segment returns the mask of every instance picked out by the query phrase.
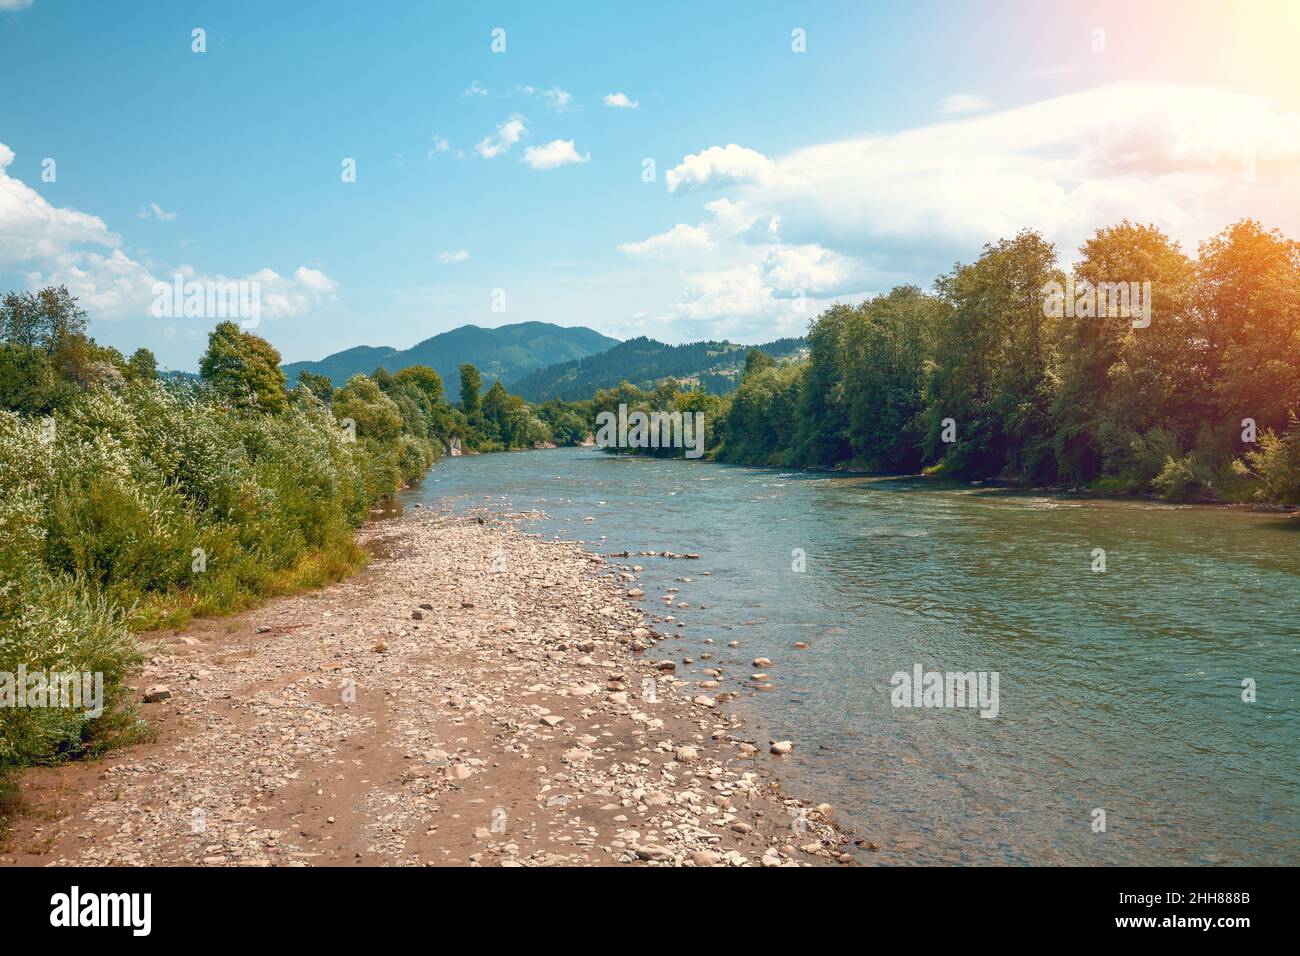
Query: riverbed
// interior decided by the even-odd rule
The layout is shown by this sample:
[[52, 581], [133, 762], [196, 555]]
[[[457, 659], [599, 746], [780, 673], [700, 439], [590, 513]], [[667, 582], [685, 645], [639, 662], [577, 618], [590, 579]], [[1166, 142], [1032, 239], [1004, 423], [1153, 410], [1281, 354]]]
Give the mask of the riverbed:
[[[589, 448], [444, 458], [402, 502], [543, 513], [531, 530], [584, 543], [598, 553], [632, 552], [622, 563], [639, 565], [646, 611], [674, 619], [656, 626], [680, 636], [654, 651], [676, 656], [681, 675], [707, 681], [702, 668], [721, 667], [735, 707], [759, 734], [796, 742], [781, 772], [791, 787], [830, 800], [848, 825], [879, 848], [871, 858], [893, 864], [1295, 864], [1300, 861], [1296, 780], [1300, 717], [1300, 522], [1282, 515], [1132, 501], [1098, 501], [907, 480], [801, 473], [713, 464], [610, 456]], [[897, 675], [924, 671], [997, 674], [998, 714], [982, 717], [974, 706], [896, 707]], [[637, 556], [637, 551], [700, 553], [700, 560]], [[758, 657], [771, 659], [766, 681], [751, 678]]]

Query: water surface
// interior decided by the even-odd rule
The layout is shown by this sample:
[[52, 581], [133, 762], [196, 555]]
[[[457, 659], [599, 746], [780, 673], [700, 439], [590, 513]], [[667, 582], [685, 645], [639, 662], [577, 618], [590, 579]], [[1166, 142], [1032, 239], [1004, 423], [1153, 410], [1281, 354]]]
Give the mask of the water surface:
[[[673, 614], [684, 626], [655, 652], [697, 659], [678, 673], [703, 681], [702, 668], [721, 665], [755, 736], [794, 740], [798, 749], [782, 763], [792, 791], [831, 802], [856, 832], [881, 847], [866, 858], [880, 863], [1079, 864], [1297, 864], [1300, 860], [1296, 787], [1300, 737], [1300, 520], [1223, 509], [1080, 500], [897, 480], [795, 473], [704, 463], [614, 457], [583, 448], [444, 459], [404, 501], [546, 512], [532, 530], [586, 542], [602, 553], [630, 550], [643, 571], [647, 613]], [[902, 709], [890, 705], [891, 675], [920, 663], [926, 670], [999, 673], [999, 715], [985, 720], [972, 709]], [[772, 658], [773, 691], [756, 691], [748, 679], [756, 656]], [[699, 552], [698, 562], [634, 556], [637, 550]], [[690, 609], [669, 611], [660, 599], [672, 586]], [[1256, 681], [1257, 702], [1242, 701], [1243, 679]], [[1106, 572], [1093, 572], [1095, 547], [1106, 550]], [[806, 554], [806, 571], [792, 571], [795, 548]], [[1105, 810], [1106, 832], [1093, 832], [1096, 809]]]

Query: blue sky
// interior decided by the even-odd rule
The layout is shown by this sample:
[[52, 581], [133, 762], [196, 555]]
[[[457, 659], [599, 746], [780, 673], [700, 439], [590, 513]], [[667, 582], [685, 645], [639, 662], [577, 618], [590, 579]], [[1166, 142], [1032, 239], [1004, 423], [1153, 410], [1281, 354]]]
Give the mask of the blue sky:
[[[256, 278], [262, 285], [261, 333], [291, 362], [359, 344], [406, 346], [450, 327], [541, 320], [676, 342], [709, 337], [754, 342], [801, 332], [819, 308], [933, 277], [1019, 227], [1039, 228], [1068, 255], [1091, 230], [1126, 217], [1155, 222], [1189, 247], [1246, 214], [1300, 236], [1300, 77], [1295, 62], [1299, 4], [1266, 1], [1219, 12], [1215, 4], [1033, 3], [657, 3], [653, 4], [205, 3], [0, 0], [0, 288], [66, 282], [88, 307], [97, 339], [127, 350], [147, 344], [166, 366], [193, 370], [213, 321], [151, 315], [152, 285], [181, 271], [195, 278]], [[193, 28], [206, 30], [206, 53], [191, 51]], [[343, 159], [356, 160], [356, 182], [341, 181]], [[806, 53], [792, 51], [793, 29], [806, 31]], [[493, 29], [505, 29], [505, 52], [492, 52]], [[44, 160], [55, 159], [55, 181], [42, 180]], [[655, 181], [643, 182], [645, 159], [655, 160]]]

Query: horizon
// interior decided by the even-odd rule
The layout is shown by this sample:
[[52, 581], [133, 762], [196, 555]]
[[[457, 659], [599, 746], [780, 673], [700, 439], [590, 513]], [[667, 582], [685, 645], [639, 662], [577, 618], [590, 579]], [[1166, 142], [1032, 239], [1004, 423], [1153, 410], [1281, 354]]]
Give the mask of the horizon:
[[590, 329], [621, 341], [643, 335], [672, 345], [713, 339], [747, 344], [803, 335], [811, 318], [835, 302], [854, 304], [904, 283], [930, 290], [936, 277], [1023, 229], [1039, 230], [1067, 264], [1092, 232], [1125, 219], [1158, 226], [1187, 251], [1246, 216], [1292, 236], [1300, 232], [1300, 85], [1285, 44], [1300, 8], [1265, 0], [1225, 13], [1210, 3], [1156, 3], [1136, 12], [1109, 1], [1082, 11], [1007, 0], [988, 9], [932, 2], [901, 12], [837, 3], [808, 12], [794, 5], [670, 7], [668, 17], [582, 4], [559, 15], [508, 3], [486, 11], [391, 7], [382, 19], [334, 1], [312, 16], [240, 2], [178, 10], [154, 1], [123, 8], [42, 0], [0, 0], [0, 54], [9, 95], [0, 106], [0, 281], [13, 290], [65, 283], [89, 314], [95, 339], [128, 352], [146, 345], [166, 368], [193, 372], [215, 319], [158, 318], [153, 286], [174, 280], [258, 283], [263, 335], [290, 365], [363, 346], [402, 349], [466, 324], [490, 329], [530, 321]]

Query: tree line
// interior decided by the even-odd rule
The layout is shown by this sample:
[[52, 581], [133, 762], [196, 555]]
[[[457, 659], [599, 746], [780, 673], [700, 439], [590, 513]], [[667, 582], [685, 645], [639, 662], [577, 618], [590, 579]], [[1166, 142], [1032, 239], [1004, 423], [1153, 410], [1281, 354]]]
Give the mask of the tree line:
[[[932, 292], [904, 286], [855, 306], [836, 305], [811, 323], [807, 362], [783, 364], [752, 353], [739, 388], [727, 403], [711, 452], [720, 460], [769, 465], [948, 475], [955, 478], [1078, 487], [1113, 493], [1154, 493], [1169, 500], [1300, 501], [1300, 245], [1247, 219], [1204, 242], [1193, 259], [1155, 227], [1128, 223], [1100, 230], [1083, 245], [1069, 275], [1062, 269], [1054, 247], [1033, 230], [987, 246], [979, 258], [937, 279]], [[1101, 306], [1099, 315], [1067, 314], [1053, 298], [1063, 288], [1101, 288], [1113, 283], [1150, 283], [1149, 313], [1142, 317]]]

